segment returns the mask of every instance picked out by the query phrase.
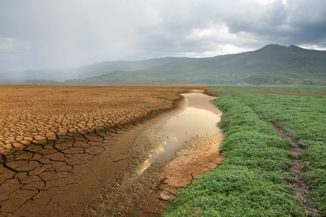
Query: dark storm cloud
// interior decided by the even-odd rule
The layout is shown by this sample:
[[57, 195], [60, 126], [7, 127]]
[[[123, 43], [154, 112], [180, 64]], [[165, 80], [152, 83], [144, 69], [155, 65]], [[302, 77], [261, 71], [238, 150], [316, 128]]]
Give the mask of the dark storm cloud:
[[83, 65], [97, 61], [125, 59], [137, 59], [167, 56], [210, 56], [256, 49], [268, 43], [295, 44], [307, 47], [324, 49], [326, 45], [326, 1], [322, 0], [225, 0], [214, 1], [208, 0], [136, 0], [68, 0], [2, 0], [0, 4], [0, 70], [20, 69], [44, 67], [54, 67], [58, 68]]
[[258, 16], [259, 12], [248, 18], [242, 19], [227, 19], [228, 27], [229, 25], [231, 31], [236, 32], [242, 31], [251, 32], [259, 36], [259, 35], [269, 40], [275, 40], [276, 42], [288, 44], [291, 43], [299, 44], [312, 43], [323, 43], [326, 38], [326, 1], [317, 0], [313, 1], [295, 0], [291, 0], [287, 1], [275, 1], [270, 4], [269, 7], [265, 8], [263, 16]]

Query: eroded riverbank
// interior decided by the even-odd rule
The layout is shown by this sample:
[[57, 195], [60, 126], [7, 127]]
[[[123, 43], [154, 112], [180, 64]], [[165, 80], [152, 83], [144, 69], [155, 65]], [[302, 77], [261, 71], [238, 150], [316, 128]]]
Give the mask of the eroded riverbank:
[[[161, 127], [158, 127], [157, 132], [166, 136], [159, 145], [161, 152], [154, 158], [149, 158], [161, 162], [159, 157], [174, 152], [173, 157], [165, 161], [166, 163], [158, 174], [159, 180], [148, 196], [144, 207], [139, 216], [148, 216], [159, 215], [167, 204], [175, 198], [177, 193], [181, 188], [185, 187], [198, 177], [215, 168], [222, 162], [223, 158], [219, 153], [219, 147], [223, 139], [223, 135], [217, 125], [221, 118], [222, 113], [214, 106], [210, 102], [214, 97], [208, 96], [201, 93], [189, 93], [183, 95], [185, 99], [184, 107], [182, 111], [164, 121]], [[171, 142], [170, 136], [173, 138]]]
[[87, 212], [87, 216], [150, 216], [160, 214], [167, 203], [173, 199], [178, 189], [186, 186], [199, 176], [213, 169], [222, 161], [222, 157], [218, 154], [219, 146], [223, 137], [221, 131], [216, 127], [219, 121], [222, 113], [215, 107], [209, 101], [215, 98], [201, 93], [188, 93], [182, 95], [185, 99], [177, 110], [163, 116], [159, 119], [149, 124], [137, 137], [133, 146], [143, 146], [144, 149], [139, 165], [133, 165], [134, 170], [130, 170], [118, 184], [105, 190], [101, 199], [97, 200], [91, 207], [91, 212]]

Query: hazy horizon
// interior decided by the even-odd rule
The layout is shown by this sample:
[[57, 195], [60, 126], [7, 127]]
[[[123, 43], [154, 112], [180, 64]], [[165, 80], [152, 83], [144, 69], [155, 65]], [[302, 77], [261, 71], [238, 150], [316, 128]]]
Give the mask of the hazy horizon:
[[255, 51], [263, 48], [270, 45], [275, 45], [283, 47], [287, 47], [294, 46], [299, 47], [304, 49], [320, 51], [326, 51], [326, 48], [319, 48], [300, 46], [293, 44], [287, 44], [289, 45], [270, 43], [272, 44], [267, 44], [257, 48], [258, 49], [251, 49], [243, 51], [226, 53], [210, 56], [193, 56], [195, 57], [189, 56], [162, 56], [149, 58], [137, 59], [126, 59], [108, 60], [104, 60], [92, 62], [80, 65], [63, 67], [57, 66], [59, 67], [44, 67], [32, 68], [28, 68], [21, 70], [10, 70], [6, 72], [15, 72], [44, 70], [68, 70], [81, 68], [101, 63], [110, 62], [114, 63], [115, 62], [134, 62], [152, 60], [156, 59], [173, 58], [196, 58], [194, 59], [209, 58], [216, 57], [225, 55], [240, 54], [246, 52]]

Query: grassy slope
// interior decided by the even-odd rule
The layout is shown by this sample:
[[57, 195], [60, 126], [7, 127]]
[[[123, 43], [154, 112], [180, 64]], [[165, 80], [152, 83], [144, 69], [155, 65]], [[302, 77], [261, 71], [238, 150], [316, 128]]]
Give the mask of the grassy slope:
[[[288, 186], [288, 182], [291, 177], [285, 170], [290, 163], [291, 157], [288, 152], [289, 146], [288, 142], [278, 137], [274, 129], [259, 117], [268, 118], [280, 123], [287, 131], [307, 147], [303, 158], [307, 166], [305, 177], [311, 188], [310, 201], [325, 213], [326, 196], [325, 185], [326, 176], [325, 171], [326, 148], [324, 131], [326, 132], [324, 122], [325, 118], [325, 98], [319, 97], [311, 97], [247, 94], [238, 94], [221, 97], [213, 103], [225, 112], [221, 125], [225, 133], [222, 151], [226, 158], [223, 165], [200, 179], [184, 190], [176, 200], [169, 206], [164, 214], [166, 216], [304, 216], [301, 205], [293, 198], [292, 193]], [[307, 88], [308, 90], [300, 89], [301, 92], [310, 93], [320, 92], [321, 91]], [[236, 88], [232, 92], [240, 92]], [[226, 90], [230, 92], [230, 88]]]

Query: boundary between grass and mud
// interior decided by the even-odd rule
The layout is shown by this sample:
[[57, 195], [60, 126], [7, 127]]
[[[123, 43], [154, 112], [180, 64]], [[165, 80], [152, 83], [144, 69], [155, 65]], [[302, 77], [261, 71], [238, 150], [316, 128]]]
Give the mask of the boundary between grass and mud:
[[[223, 143], [221, 151], [225, 157], [224, 164], [211, 172], [205, 175], [180, 193], [179, 195], [165, 211], [164, 216], [244, 216], [306, 216], [305, 210], [311, 215], [317, 214], [319, 211], [309, 207], [305, 200], [301, 200], [294, 195], [289, 183], [296, 185], [303, 184], [301, 174], [302, 170], [295, 171], [295, 167], [301, 164], [292, 159], [292, 154], [299, 148], [287, 137], [281, 138], [279, 132], [269, 123], [261, 119], [261, 117], [247, 105], [241, 103], [229, 96], [223, 96], [213, 102], [213, 104], [219, 107], [224, 113], [220, 126], [224, 131], [225, 139]], [[296, 188], [294, 185], [294, 192], [296, 195]], [[302, 187], [306, 190], [306, 186]]]

